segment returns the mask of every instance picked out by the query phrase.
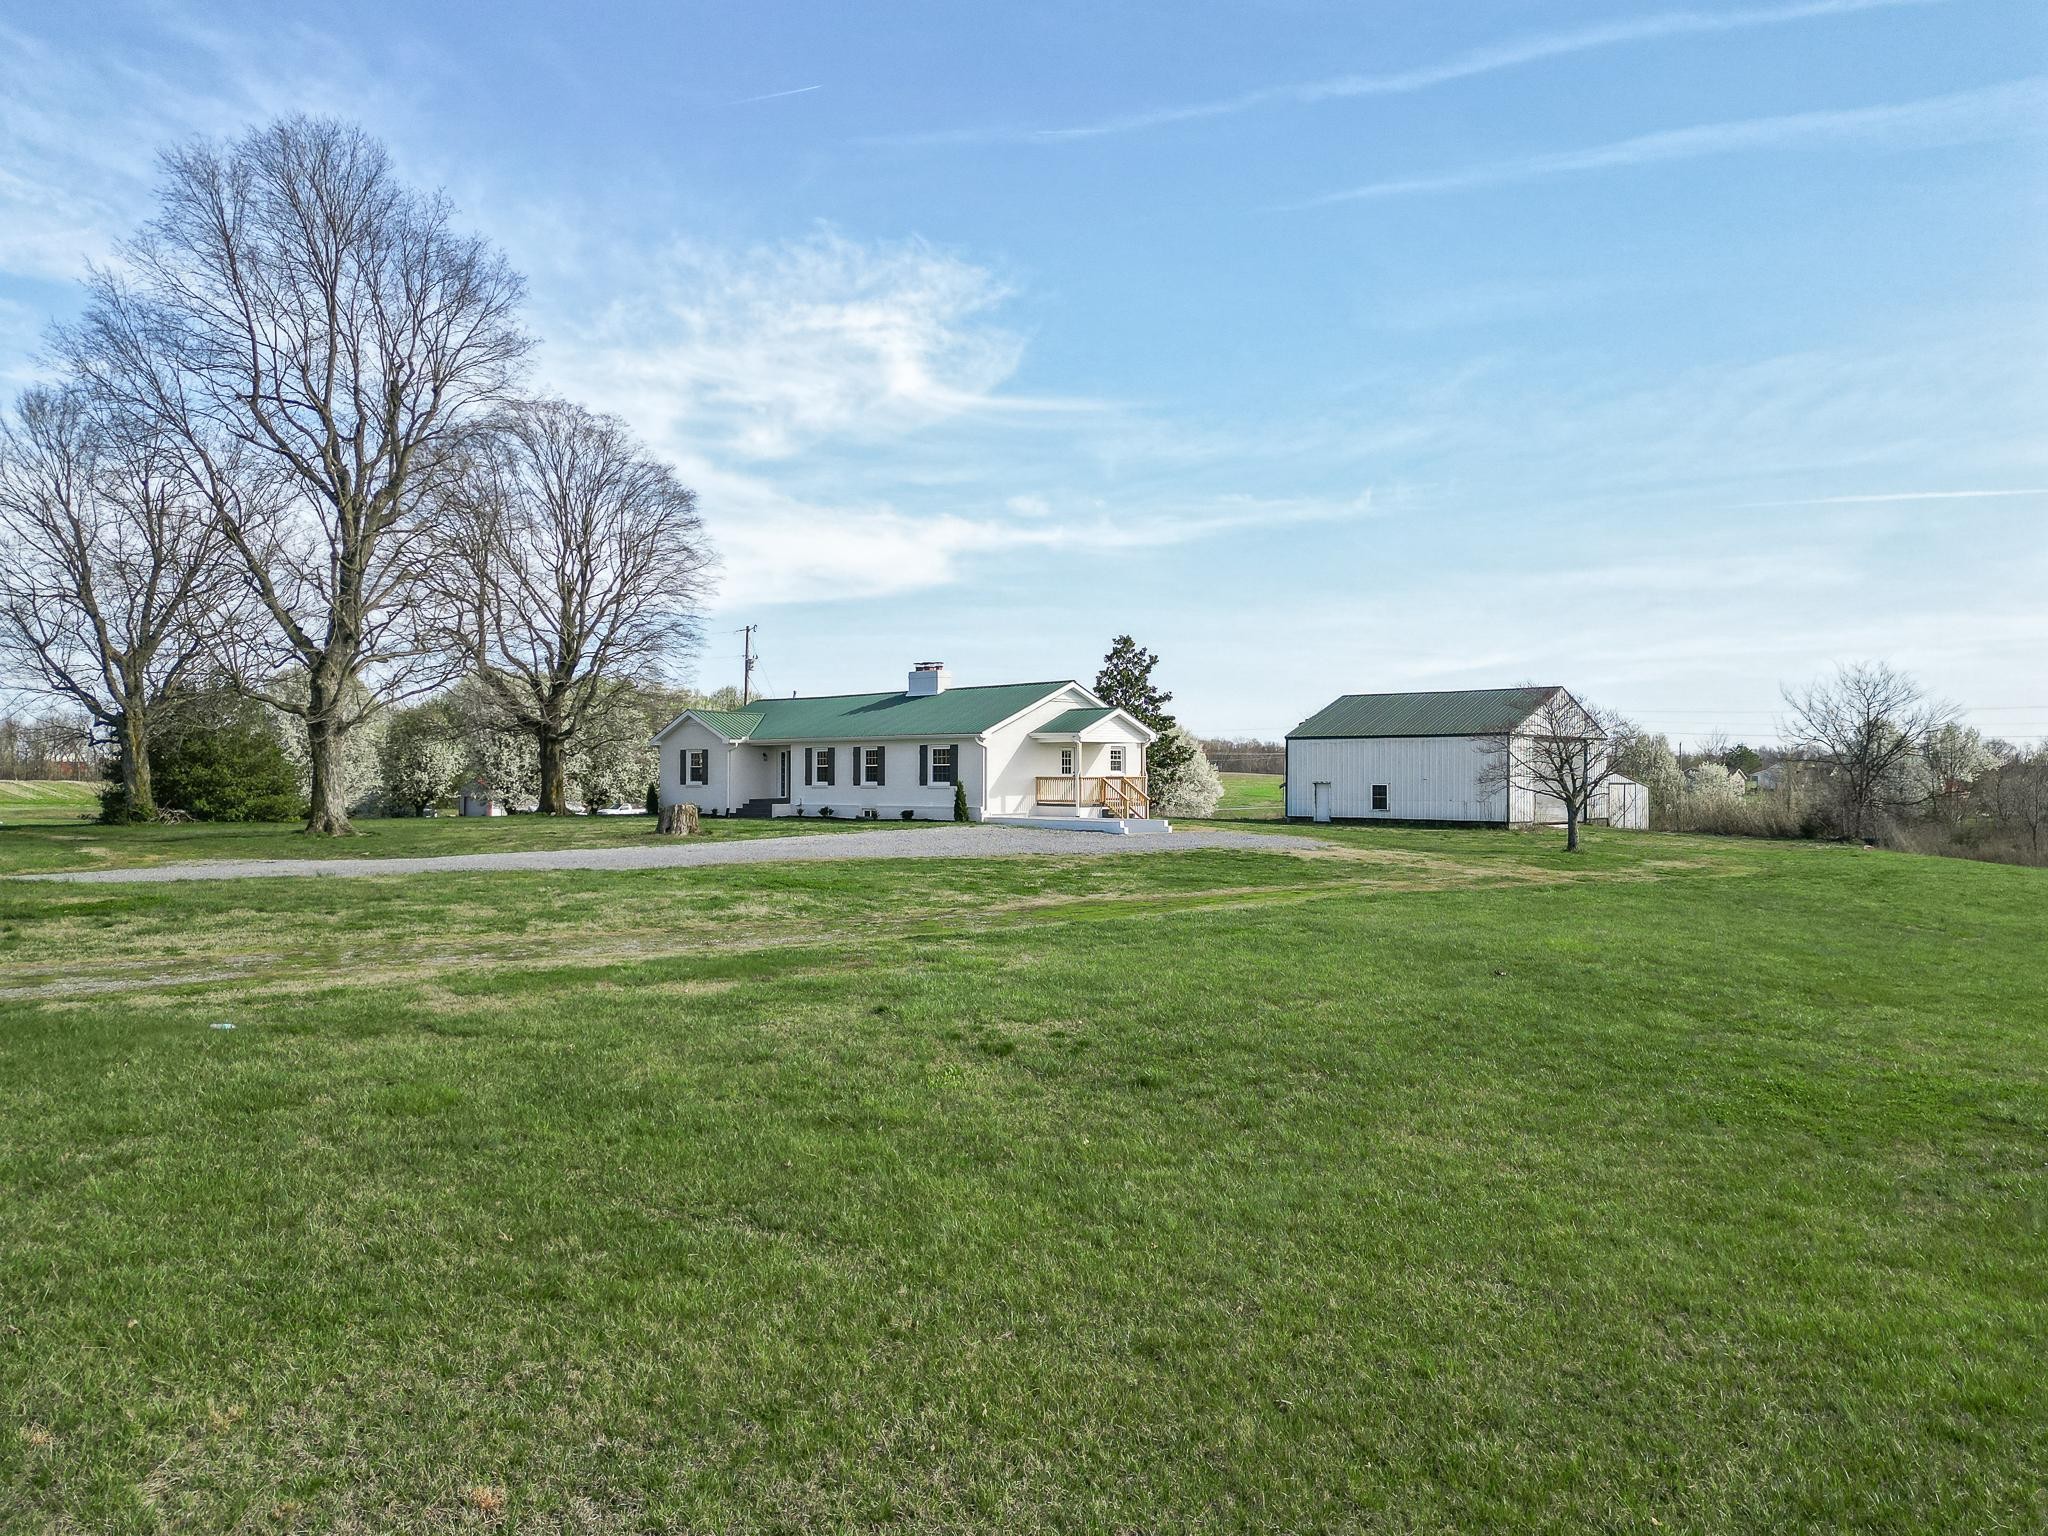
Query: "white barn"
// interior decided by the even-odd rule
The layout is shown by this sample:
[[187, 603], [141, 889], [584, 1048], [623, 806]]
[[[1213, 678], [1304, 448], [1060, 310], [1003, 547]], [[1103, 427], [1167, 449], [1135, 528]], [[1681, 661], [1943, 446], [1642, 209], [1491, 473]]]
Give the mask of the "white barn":
[[[1523, 826], [1563, 823], [1562, 805], [1527, 785], [1497, 783], [1501, 739], [1521, 729], [1538, 709], [1560, 690], [1549, 686], [1438, 692], [1344, 695], [1300, 724], [1286, 738], [1286, 816], [1306, 821], [1369, 820]], [[1595, 795], [1587, 820], [1638, 829], [1648, 826], [1647, 797], [1642, 786], [1615, 776]]]
[[652, 738], [660, 753], [659, 797], [663, 806], [690, 802], [706, 815], [947, 820], [954, 815], [956, 781], [964, 790], [970, 820], [1062, 821], [1111, 831], [1164, 828], [1150, 818], [1145, 755], [1156, 733], [1074, 680], [954, 688], [943, 665], [921, 662], [897, 692], [758, 700], [736, 710], [687, 709]]

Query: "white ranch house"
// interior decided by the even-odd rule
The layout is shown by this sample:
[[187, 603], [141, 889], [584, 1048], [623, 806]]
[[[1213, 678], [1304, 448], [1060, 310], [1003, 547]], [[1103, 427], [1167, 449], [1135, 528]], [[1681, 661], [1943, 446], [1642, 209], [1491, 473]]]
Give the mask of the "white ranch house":
[[687, 709], [652, 738], [660, 753], [659, 797], [664, 806], [686, 802], [713, 816], [820, 816], [948, 820], [954, 815], [955, 783], [964, 787], [969, 819], [1061, 822], [1104, 830], [1151, 829], [1165, 825], [1151, 820], [1145, 757], [1155, 733], [1075, 680], [954, 688], [943, 665], [923, 662], [910, 672], [905, 689], [886, 693], [760, 699], [736, 710]]
[[[1518, 731], [1560, 688], [1535, 687], [1434, 692], [1343, 695], [1296, 727], [1286, 738], [1285, 804], [1287, 817], [1311, 821], [1372, 820], [1523, 826], [1562, 824], [1562, 804], [1524, 784], [1490, 783], [1502, 738]], [[1648, 827], [1647, 793], [1642, 785], [1615, 776], [1595, 793], [1586, 819], [1634, 829]]]

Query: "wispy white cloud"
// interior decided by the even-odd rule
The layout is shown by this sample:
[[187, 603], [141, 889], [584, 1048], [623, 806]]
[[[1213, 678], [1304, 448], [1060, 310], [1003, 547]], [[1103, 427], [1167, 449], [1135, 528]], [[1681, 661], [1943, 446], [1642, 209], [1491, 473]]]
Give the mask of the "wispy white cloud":
[[[1188, 475], [1163, 431], [1122, 444], [1118, 495], [1085, 488], [1103, 478], [1097, 441], [1106, 423], [1139, 420], [1133, 408], [1091, 399], [1026, 393], [1013, 388], [1027, 342], [1003, 317], [1014, 289], [992, 269], [920, 241], [862, 242], [824, 228], [798, 240], [733, 249], [680, 241], [614, 280], [573, 243], [555, 246], [534, 279], [543, 384], [621, 416], [676, 465], [694, 488], [724, 558], [724, 606], [896, 596], [972, 578], [975, 562], [1046, 552], [1124, 553], [1183, 545], [1251, 528], [1369, 516], [1370, 495], [1234, 495], [1211, 466]], [[622, 293], [592, 319], [579, 310], [592, 291]]]
[[0, 273], [60, 282], [80, 278], [87, 263], [110, 260], [117, 242], [147, 214], [157, 152], [184, 139], [232, 133], [269, 117], [300, 111], [374, 119], [387, 126], [402, 120], [402, 110], [388, 88], [356, 64], [345, 41], [289, 25], [261, 39], [173, 14], [162, 15], [150, 66], [138, 65], [112, 49], [88, 54], [60, 50], [43, 40], [0, 22]]
[[900, 596], [969, 580], [974, 562], [1045, 553], [1123, 554], [1176, 547], [1247, 530], [1350, 521], [1371, 515], [1371, 493], [1326, 499], [1220, 495], [1111, 500], [1081, 496], [1064, 503], [1027, 495], [971, 511], [912, 511], [885, 497], [826, 504], [785, 490], [770, 473], [738, 471], [692, 455], [681, 455], [678, 466], [699, 494], [724, 560], [721, 604], [729, 610], [771, 603], [827, 602]]
[[551, 337], [548, 370], [574, 392], [684, 427], [695, 442], [713, 441], [748, 460], [785, 458], [822, 439], [888, 439], [960, 416], [1025, 416], [1097, 409], [1098, 402], [1015, 393], [1004, 388], [1022, 361], [1024, 339], [994, 318], [1010, 289], [992, 271], [918, 241], [864, 244], [824, 229], [802, 240], [735, 251], [680, 241], [651, 261], [636, 262], [632, 287], [595, 316], [559, 313], [542, 327]]
[[1777, 501], [1754, 502], [1745, 504], [1749, 508], [1778, 508], [1808, 506], [1838, 506], [1995, 499], [2019, 497], [2048, 497], [2048, 487], [2030, 488], [1921, 491], [1839, 495]]
[[992, 143], [1063, 144], [1236, 115], [1274, 105], [1308, 106], [1336, 100], [1415, 93], [1462, 80], [1594, 50], [1686, 36], [1739, 31], [1862, 12], [1939, 3], [1943, 0], [1809, 0], [1792, 5], [1716, 11], [1682, 10], [1645, 15], [1487, 45], [1439, 62], [1386, 73], [1355, 73], [1252, 90], [1207, 101], [1149, 109], [1062, 127], [969, 127], [885, 136], [873, 141], [908, 145]]
[[1598, 146], [1515, 158], [1437, 175], [1386, 179], [1284, 205], [1298, 210], [1354, 201], [1446, 193], [1577, 173], [1626, 168], [1749, 152], [1847, 147], [1925, 148], [2048, 134], [2048, 76], [2031, 78], [1905, 103], [1853, 109], [1797, 113], [1664, 130]]
[[776, 91], [750, 96], [727, 102], [726, 106], [740, 106], [804, 95], [822, 89], [822, 85], [814, 84], [806, 86]]

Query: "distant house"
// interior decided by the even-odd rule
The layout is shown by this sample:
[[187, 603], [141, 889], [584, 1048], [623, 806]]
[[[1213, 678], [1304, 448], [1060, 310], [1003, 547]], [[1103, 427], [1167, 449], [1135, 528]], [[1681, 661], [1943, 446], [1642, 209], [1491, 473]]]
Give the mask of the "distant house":
[[1122, 831], [1152, 825], [1145, 755], [1156, 733], [1074, 680], [955, 688], [942, 664], [921, 663], [898, 692], [757, 700], [737, 710], [687, 709], [652, 737], [660, 753], [659, 797], [663, 806], [687, 802], [714, 816], [823, 816], [945, 820], [954, 816], [955, 783], [963, 787], [970, 819], [1060, 821]]
[[[1435, 692], [1344, 695], [1301, 723], [1286, 737], [1286, 814], [1303, 820], [1367, 820], [1470, 823], [1502, 826], [1562, 823], [1563, 806], [1523, 784], [1498, 783], [1501, 740], [1523, 729], [1532, 715], [1562, 689], [1536, 687]], [[1647, 795], [1642, 785], [1616, 777], [1596, 794], [1587, 819], [1635, 829], [1648, 825]]]
[[509, 805], [500, 793], [473, 777], [458, 789], [458, 807], [460, 816], [503, 816], [509, 813]]

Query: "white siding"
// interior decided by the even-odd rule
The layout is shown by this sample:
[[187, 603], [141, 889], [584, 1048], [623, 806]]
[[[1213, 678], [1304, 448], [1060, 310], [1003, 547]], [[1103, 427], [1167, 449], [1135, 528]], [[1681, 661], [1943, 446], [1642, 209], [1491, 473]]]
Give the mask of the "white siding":
[[[776, 813], [814, 815], [828, 805], [837, 817], [857, 818], [870, 809], [881, 819], [897, 820], [906, 809], [919, 819], [950, 819], [955, 797], [952, 783], [919, 784], [919, 747], [953, 746], [958, 749], [956, 769], [968, 801], [970, 816], [1033, 814], [1038, 776], [1058, 775], [1060, 744], [1031, 740], [1032, 730], [1063, 711], [1095, 702], [1076, 684], [1054, 689], [1024, 712], [981, 736], [858, 742], [819, 740], [787, 742], [754, 739], [732, 745], [693, 719], [678, 726], [661, 741], [660, 799], [664, 805], [687, 801], [714, 815], [737, 809], [750, 800], [780, 798], [780, 754], [791, 752], [789, 804]], [[1079, 772], [1090, 777], [1107, 773], [1111, 748], [1125, 748], [1127, 776], [1140, 776], [1147, 770], [1144, 737], [1118, 719], [1091, 729], [1092, 740], [1077, 744]], [[877, 746], [885, 751], [885, 783], [878, 785], [853, 783], [853, 753]], [[804, 784], [804, 750], [835, 749], [835, 784]], [[709, 784], [682, 785], [681, 752], [694, 749], [711, 752]]]
[[[1310, 818], [1314, 811], [1313, 785], [1319, 781], [1330, 784], [1330, 814], [1337, 819], [1407, 821], [1462, 821], [1498, 824], [1508, 820], [1506, 791], [1483, 782], [1493, 755], [1493, 737], [1391, 737], [1347, 739], [1290, 739], [1287, 744], [1286, 811], [1290, 817]], [[1388, 786], [1387, 809], [1373, 810], [1371, 792], [1374, 783]]]
[[[731, 804], [742, 803], [748, 796], [742, 795], [739, 801], [728, 800], [731, 754], [725, 739], [693, 719], [675, 728], [660, 743], [660, 801], [664, 806], [681, 803], [695, 804], [701, 812], [724, 813]], [[687, 750], [707, 750], [709, 757], [709, 783], [700, 785], [685, 785], [682, 781], [682, 753]]]
[[1076, 687], [1066, 687], [1050, 693], [1014, 720], [985, 734], [989, 767], [989, 797], [983, 808], [987, 815], [1031, 815], [1036, 809], [1036, 779], [1040, 775], [1059, 772], [1058, 746], [1031, 741], [1029, 732], [1066, 710], [1088, 705], [1091, 700]]
[[1633, 830], [1646, 830], [1649, 826], [1647, 789], [1643, 784], [1616, 776], [1603, 787], [1604, 811], [1609, 826]]
[[[792, 761], [791, 814], [814, 815], [828, 805], [839, 818], [857, 818], [870, 809], [881, 819], [897, 820], [907, 808], [915, 819], [951, 819], [955, 792], [952, 783], [919, 784], [920, 746], [957, 746], [959, 767], [971, 809], [976, 805], [982, 778], [982, 753], [972, 736], [940, 740], [899, 740], [856, 742], [798, 742], [791, 745]], [[835, 782], [831, 785], [803, 783], [804, 750], [828, 746], [835, 748]], [[877, 748], [884, 750], [884, 782], [879, 785], [853, 783], [853, 753]]]

